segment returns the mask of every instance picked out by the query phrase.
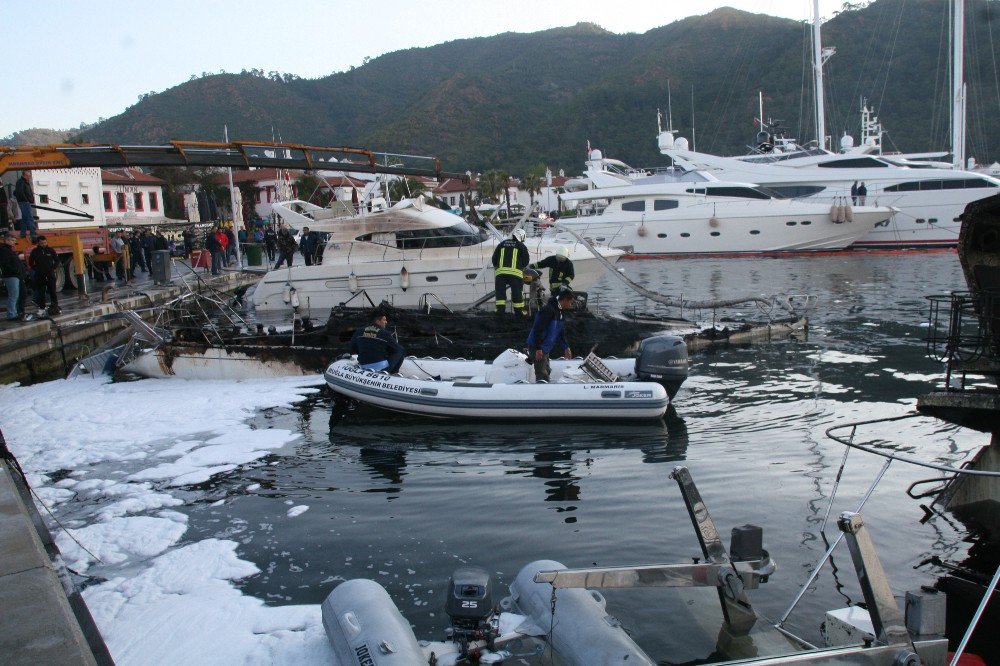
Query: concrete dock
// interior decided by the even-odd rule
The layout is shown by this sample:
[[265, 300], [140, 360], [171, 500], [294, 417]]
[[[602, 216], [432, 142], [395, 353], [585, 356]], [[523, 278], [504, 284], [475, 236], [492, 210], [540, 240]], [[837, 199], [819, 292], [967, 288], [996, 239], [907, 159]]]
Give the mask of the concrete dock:
[[6, 460], [0, 460], [0, 595], [4, 608], [0, 616], [0, 653], [3, 663], [8, 665], [69, 664], [112, 664], [112, 659], [82, 599], [59, 564], [58, 551], [49, 533], [37, 512], [19, 472]]
[[[148, 321], [153, 322], [157, 315], [154, 308], [190, 291], [229, 295], [236, 289], [254, 284], [261, 277], [257, 274], [228, 271], [219, 276], [212, 276], [202, 269], [194, 271], [178, 261], [178, 268], [173, 271], [174, 277], [166, 284], [154, 284], [148, 274], [137, 273], [136, 280], [99, 283], [92, 286], [93, 293], [83, 294], [68, 289], [60, 294], [60, 315], [23, 322], [10, 322], [0, 316], [0, 383], [30, 383], [64, 377], [75, 360], [87, 355], [126, 327], [125, 321], [114, 314], [123, 310], [137, 310]], [[29, 302], [27, 309], [28, 314], [36, 312], [37, 308]]]

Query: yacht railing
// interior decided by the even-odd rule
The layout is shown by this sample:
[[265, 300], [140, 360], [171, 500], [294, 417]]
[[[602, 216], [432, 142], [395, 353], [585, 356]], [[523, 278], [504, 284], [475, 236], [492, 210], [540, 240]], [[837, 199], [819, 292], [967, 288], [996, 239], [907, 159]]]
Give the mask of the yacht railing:
[[931, 357], [946, 364], [946, 390], [966, 390], [967, 375], [1000, 376], [1000, 289], [994, 289], [975, 294], [968, 292], [958, 292], [927, 296], [930, 305], [928, 322], [927, 349]]

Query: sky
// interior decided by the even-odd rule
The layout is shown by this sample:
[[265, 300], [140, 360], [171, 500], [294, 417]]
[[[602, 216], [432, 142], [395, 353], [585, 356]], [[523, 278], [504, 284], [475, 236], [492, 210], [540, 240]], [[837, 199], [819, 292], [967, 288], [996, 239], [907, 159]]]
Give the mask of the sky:
[[[68, 129], [120, 114], [143, 94], [163, 91], [202, 73], [259, 69], [316, 78], [361, 65], [365, 58], [408, 48], [430, 46], [452, 40], [511, 32], [532, 32], [589, 21], [615, 33], [641, 33], [688, 16], [704, 14], [723, 6], [798, 20], [811, 20], [813, 2], [806, 0], [631, 0], [625, 9], [613, 2], [585, 0], [549, 0], [537, 3], [504, 3], [493, 0], [445, 0], [421, 3], [410, 0], [375, 0], [368, 2], [301, 0], [292, 4], [254, 0], [129, 0], [34, 0], [0, 0], [0, 12], [5, 24], [4, 49], [9, 63], [0, 82], [4, 109], [0, 115], [0, 138], [31, 127]], [[819, 0], [821, 18], [828, 19], [843, 6], [843, 0]]]

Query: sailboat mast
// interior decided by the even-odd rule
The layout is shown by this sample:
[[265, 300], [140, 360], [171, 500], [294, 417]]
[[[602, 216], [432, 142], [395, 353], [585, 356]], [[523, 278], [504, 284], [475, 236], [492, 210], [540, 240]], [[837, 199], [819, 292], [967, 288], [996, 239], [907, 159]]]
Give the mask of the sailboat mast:
[[814, 79], [816, 106], [816, 121], [818, 148], [826, 148], [825, 137], [825, 119], [824, 103], [823, 64], [819, 9], [819, 0], [814, 0], [813, 5], [813, 57]]
[[965, 90], [963, 78], [964, 66], [964, 0], [955, 0], [953, 4], [953, 43], [952, 72], [953, 76], [952, 95], [952, 143], [953, 163], [956, 169], [965, 169]]

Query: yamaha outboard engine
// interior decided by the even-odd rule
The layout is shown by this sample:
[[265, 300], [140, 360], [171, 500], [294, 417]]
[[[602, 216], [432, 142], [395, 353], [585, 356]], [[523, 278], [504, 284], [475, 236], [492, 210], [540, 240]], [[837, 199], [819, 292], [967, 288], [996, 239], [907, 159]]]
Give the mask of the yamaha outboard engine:
[[475, 641], [485, 641], [490, 648], [498, 632], [494, 622], [493, 581], [488, 572], [478, 567], [468, 566], [461, 566], [454, 571], [450, 580], [445, 606], [445, 610], [451, 621], [451, 626], [448, 631], [449, 637], [463, 646], [463, 655], [466, 646]]
[[686, 345], [682, 337], [663, 335], [645, 339], [640, 342], [636, 356], [636, 374], [639, 381], [653, 381], [662, 385], [667, 390], [668, 396], [672, 399], [688, 376], [688, 357]]

